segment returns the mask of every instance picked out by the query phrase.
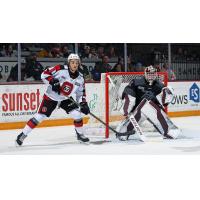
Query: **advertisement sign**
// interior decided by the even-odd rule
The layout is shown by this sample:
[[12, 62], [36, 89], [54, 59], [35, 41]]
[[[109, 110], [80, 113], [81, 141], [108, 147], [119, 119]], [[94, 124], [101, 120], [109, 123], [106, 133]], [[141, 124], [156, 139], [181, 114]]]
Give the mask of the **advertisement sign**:
[[[36, 112], [47, 86], [44, 84], [35, 84], [31, 85], [0, 85], [0, 123], [26, 121], [32, 117]], [[171, 104], [169, 105], [168, 110], [169, 112], [192, 111], [200, 111], [200, 82], [169, 82], [169, 85], [174, 88], [175, 95]], [[88, 104], [90, 108], [93, 113], [100, 117], [105, 114], [105, 91], [104, 84], [100, 83], [86, 83], [86, 93]], [[68, 115], [61, 109], [55, 109], [50, 118], [48, 119], [64, 119], [72, 117]], [[120, 107], [122, 105], [116, 105]]]
[[[31, 85], [0, 85], [0, 123], [11, 122], [27, 121], [28, 120], [35, 114], [44, 94], [47, 87], [45, 84], [35, 84]], [[97, 114], [103, 109], [99, 106], [99, 102], [102, 100], [103, 96], [99, 93], [101, 90], [99, 84], [86, 84], [86, 91], [90, 91], [91, 92], [87, 92], [87, 100], [90, 107], [91, 111]], [[65, 110], [59, 109], [55, 109], [50, 118], [47, 119], [62, 119], [71, 118], [71, 116], [66, 114]]]
[[168, 110], [169, 112], [182, 111], [192, 110], [197, 111], [195, 110], [200, 110], [200, 92], [199, 88], [200, 86], [200, 82], [194, 82], [190, 81], [188, 82], [169, 82], [169, 84], [173, 89], [174, 87], [174, 93], [175, 95], [171, 104], [169, 105]]

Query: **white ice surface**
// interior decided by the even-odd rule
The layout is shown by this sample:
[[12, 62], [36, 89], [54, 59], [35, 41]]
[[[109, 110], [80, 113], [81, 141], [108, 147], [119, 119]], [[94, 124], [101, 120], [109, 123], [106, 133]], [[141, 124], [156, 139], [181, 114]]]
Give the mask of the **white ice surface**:
[[173, 118], [174, 123], [182, 129], [182, 135], [180, 139], [172, 140], [158, 140], [151, 139], [151, 136], [149, 136], [150, 140], [144, 143], [134, 140], [126, 141], [125, 142], [116, 140], [113, 134], [107, 141], [105, 138], [96, 136], [90, 136], [91, 143], [87, 145], [85, 144], [80, 144], [76, 139], [73, 126], [47, 127], [49, 128], [37, 128], [32, 131], [26, 139], [22, 147], [16, 147], [14, 142], [17, 136], [22, 130], [6, 130], [0, 131], [0, 154], [30, 154], [34, 155], [47, 154], [111, 154], [141, 154], [145, 155], [150, 154], [154, 155], [167, 154], [173, 155], [182, 154], [200, 154], [200, 117], [183, 117], [181, 118]]

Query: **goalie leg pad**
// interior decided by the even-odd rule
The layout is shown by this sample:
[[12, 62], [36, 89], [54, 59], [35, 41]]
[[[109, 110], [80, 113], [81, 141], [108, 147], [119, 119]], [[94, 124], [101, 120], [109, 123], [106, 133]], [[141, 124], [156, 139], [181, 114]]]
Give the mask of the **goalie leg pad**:
[[[157, 114], [156, 119], [155, 117], [152, 121], [154, 122], [154, 119], [155, 121], [154, 125], [162, 132], [164, 136], [168, 133], [169, 129], [169, 127], [164, 116], [162, 111], [161, 108], [159, 108], [156, 104], [151, 101], [149, 101], [149, 106], [150, 104], [152, 109], [153, 108], [155, 114], [156, 111], [156, 116]], [[151, 115], [150, 114], [149, 119], [151, 119]]]
[[127, 132], [127, 128], [130, 123], [129, 119], [127, 118], [125, 119], [117, 126], [116, 131], [122, 133], [123, 133]]
[[[132, 125], [129, 119], [130, 118], [127, 118], [125, 119], [117, 126], [116, 131], [120, 133], [126, 133], [128, 131], [133, 131], [134, 128], [132, 127], [134, 126], [130, 127], [130, 123]], [[123, 136], [118, 136], [118, 139], [123, 141], [128, 140], [129, 136], [130, 135], [125, 135]]]
[[145, 104], [146, 105], [142, 108], [142, 112], [146, 117], [162, 135], [168, 137], [166, 138], [170, 138], [174, 139], [177, 138], [180, 134], [181, 133], [180, 128], [179, 130], [173, 123], [162, 109], [157, 105], [151, 101], [150, 101]]
[[[142, 141], [145, 141], [145, 138], [141, 129], [138, 123], [145, 119], [142, 115], [142, 114], [141, 110], [146, 103], [147, 101], [145, 98], [144, 100], [140, 102], [140, 103], [134, 111], [134, 112], [118, 125], [117, 129], [116, 129], [117, 131], [122, 133], [123, 132], [136, 130], [135, 131], [134, 137], [135, 135], [137, 136], [133, 138], [137, 139], [136, 138]], [[127, 139], [128, 141], [129, 135], [125, 140]]]
[[[129, 117], [128, 117], [124, 120], [117, 126], [116, 131], [124, 133], [122, 132], [124, 132], [133, 130], [134, 128], [133, 124], [131, 123]], [[144, 116], [143, 118], [142, 115], [141, 111], [143, 107], [148, 101], [145, 99], [144, 98], [135, 110], [134, 110], [133, 114], [137, 122], [140, 123], [145, 120]]]
[[148, 101], [145, 99], [143, 99], [134, 111], [133, 113], [136, 120], [138, 123], [141, 119], [142, 115], [141, 111], [142, 109]]
[[151, 101], [147, 101], [143, 107], [142, 107], [141, 111], [148, 121], [152, 123], [157, 130], [164, 136], [168, 133], [168, 129], [169, 129], [168, 125], [164, 117], [161, 112], [161, 110], [156, 104]]
[[[133, 130], [134, 128], [133, 124], [131, 123], [129, 118], [127, 118], [124, 120], [117, 126], [116, 131], [120, 132], [124, 132]], [[143, 117], [142, 119], [142, 115], [141, 111], [142, 107], [147, 103], [145, 102], [149, 102], [145, 99], [144, 98], [135, 110], [134, 110], [133, 114], [137, 122], [141, 122], [141, 121], [145, 119]]]
[[181, 133], [181, 130], [179, 129], [170, 129], [167, 135], [168, 135], [173, 139], [177, 139]]

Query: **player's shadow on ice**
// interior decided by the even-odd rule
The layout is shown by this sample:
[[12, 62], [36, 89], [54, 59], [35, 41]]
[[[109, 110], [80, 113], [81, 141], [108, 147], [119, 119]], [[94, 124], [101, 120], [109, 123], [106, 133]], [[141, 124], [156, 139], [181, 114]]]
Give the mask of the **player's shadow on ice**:
[[12, 146], [5, 148], [7, 149], [2, 149], [0, 150], [0, 154], [5, 154], [9, 153], [9, 154], [13, 152], [14, 155], [15, 153], [16, 152], [22, 152], [23, 155], [23, 152], [33, 150], [32, 154], [34, 154], [34, 149], [35, 151], [42, 150], [46, 150], [50, 149], [49, 150], [62, 148], [63, 146], [71, 144], [76, 144], [72, 142], [62, 142], [64, 143], [48, 144], [38, 144], [32, 145], [26, 144], [20, 147]]
[[[88, 144], [84, 144], [77, 141], [60, 142], [56, 143], [46, 144], [34, 144], [32, 145], [26, 144], [20, 147], [11, 146], [6, 148], [7, 149], [2, 149], [0, 150], [0, 154], [6, 154], [11, 153], [15, 154], [15, 152], [22, 152], [22, 154], [26, 151], [34, 151], [30, 154], [38, 153], [38, 150], [45, 150], [62, 149], [64, 147], [72, 147], [71, 145], [87, 146], [92, 145], [99, 145], [107, 143], [108, 143], [112, 142], [108, 140], [99, 140], [95, 141], [90, 141], [90, 143]], [[41, 153], [42, 155], [42, 152]]]

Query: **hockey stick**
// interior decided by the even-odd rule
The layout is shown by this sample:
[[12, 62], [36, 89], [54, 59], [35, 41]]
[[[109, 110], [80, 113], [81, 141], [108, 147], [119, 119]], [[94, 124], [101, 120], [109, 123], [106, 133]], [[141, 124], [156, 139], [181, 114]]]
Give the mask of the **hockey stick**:
[[136, 132], [137, 134], [138, 132], [139, 139], [144, 142], [146, 141], [146, 137], [144, 136], [143, 132], [138, 123], [133, 114], [132, 113], [129, 117], [129, 119], [132, 124], [133, 125]]
[[[100, 122], [106, 127], [107, 127], [116, 134], [116, 137], [125, 136], [129, 136], [135, 134], [135, 131], [130, 131], [122, 133], [121, 133], [117, 131], [107, 124], [94, 114], [90, 112], [89, 111], [89, 115], [90, 115], [94, 118]], [[67, 98], [69, 99], [74, 103], [80, 108], [81, 108], [81, 105], [72, 98]]]

